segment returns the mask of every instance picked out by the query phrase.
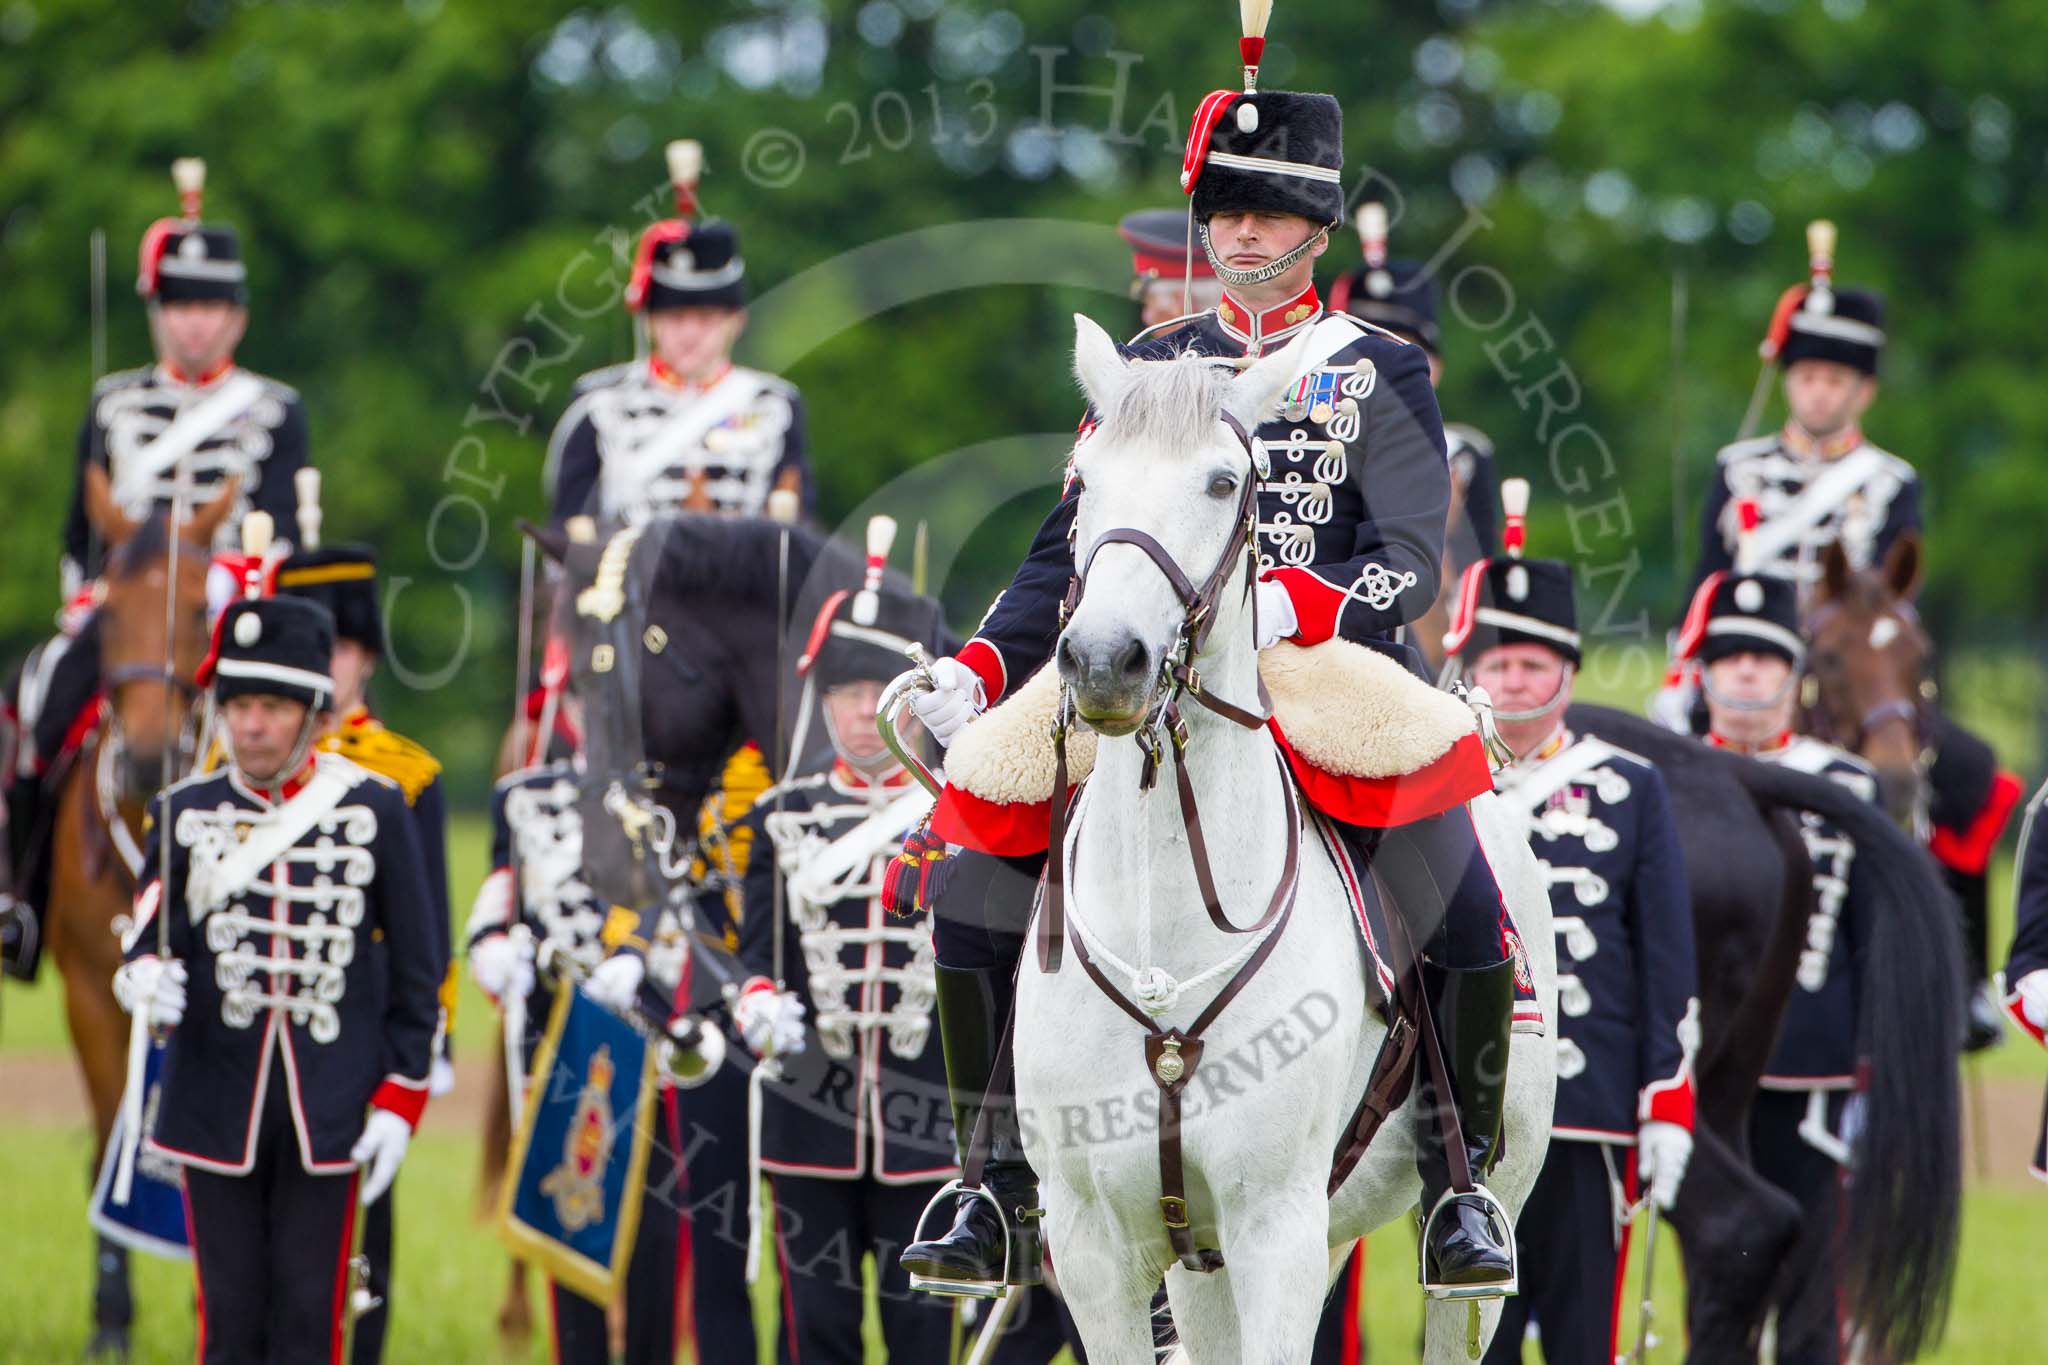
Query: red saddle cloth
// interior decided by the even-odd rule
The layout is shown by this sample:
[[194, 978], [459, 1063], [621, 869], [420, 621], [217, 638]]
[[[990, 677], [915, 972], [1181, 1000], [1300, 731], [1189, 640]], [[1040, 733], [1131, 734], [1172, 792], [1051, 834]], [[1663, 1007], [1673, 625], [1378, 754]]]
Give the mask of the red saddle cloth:
[[[1390, 776], [1368, 778], [1335, 773], [1310, 763], [1293, 750], [1276, 719], [1266, 722], [1310, 808], [1341, 824], [1391, 828], [1442, 813], [1493, 789], [1492, 775], [1480, 737], [1475, 731], [1460, 738], [1440, 757], [1416, 771]], [[950, 843], [1001, 856], [1026, 856], [1046, 852], [1049, 839], [1050, 801], [1001, 803], [979, 797], [947, 784], [932, 815], [930, 829]]]

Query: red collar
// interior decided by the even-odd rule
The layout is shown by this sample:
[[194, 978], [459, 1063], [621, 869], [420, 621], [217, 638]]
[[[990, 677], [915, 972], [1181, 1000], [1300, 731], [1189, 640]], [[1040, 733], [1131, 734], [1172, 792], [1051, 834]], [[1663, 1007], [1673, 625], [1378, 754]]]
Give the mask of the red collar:
[[1787, 728], [1765, 743], [1753, 746], [1740, 744], [1710, 732], [1706, 738], [1709, 746], [1753, 757], [1766, 757], [1774, 755], [1788, 747], [1796, 736], [1793, 730]]
[[375, 726], [377, 722], [364, 705], [359, 704], [343, 717], [341, 723], [341, 728], [361, 728]]
[[1824, 439], [1815, 437], [1806, 432], [1794, 422], [1788, 420], [1781, 432], [1781, 441], [1788, 450], [1801, 457], [1835, 459], [1864, 444], [1866, 439], [1859, 426], [1854, 424], [1833, 436]]
[[275, 782], [255, 784], [236, 768], [232, 775], [237, 785], [268, 805], [275, 805], [291, 799], [299, 793], [313, 777], [316, 764], [316, 753], [310, 752], [299, 769], [280, 784]]
[[1225, 333], [1245, 346], [1247, 354], [1256, 354], [1313, 323], [1322, 315], [1322, 303], [1312, 281], [1303, 291], [1285, 302], [1257, 314], [1226, 291], [1216, 310], [1218, 321]]
[[731, 361], [725, 361], [706, 379], [701, 382], [688, 380], [657, 355], [649, 354], [649, 373], [656, 382], [668, 388], [701, 393], [719, 382], [731, 368]]
[[899, 765], [893, 768], [879, 780], [872, 779], [842, 758], [835, 757], [831, 780], [843, 789], [855, 791], [882, 790], [897, 790], [906, 787], [910, 780], [909, 772]]
[[176, 383], [196, 387], [206, 387], [212, 385], [234, 368], [234, 360], [231, 354], [195, 378], [167, 361], [161, 361], [158, 368], [167, 378]]

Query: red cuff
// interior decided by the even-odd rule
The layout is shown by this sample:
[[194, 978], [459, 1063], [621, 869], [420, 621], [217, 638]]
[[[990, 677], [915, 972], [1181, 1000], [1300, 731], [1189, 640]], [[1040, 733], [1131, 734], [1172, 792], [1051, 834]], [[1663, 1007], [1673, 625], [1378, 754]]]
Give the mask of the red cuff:
[[393, 1074], [383, 1081], [371, 1098], [370, 1105], [396, 1114], [416, 1129], [429, 1097], [428, 1084], [426, 1080], [414, 1081]]
[[2048, 1046], [2048, 1033], [2035, 1025], [2026, 1017], [2020, 997], [2016, 990], [2008, 993], [2002, 1003], [2008, 1014], [2018, 1027], [2038, 1044]]
[[774, 983], [765, 977], [756, 975], [747, 979], [739, 990], [739, 995], [743, 997], [763, 991], [773, 991]]
[[1338, 615], [1348, 598], [1347, 593], [1333, 586], [1310, 571], [1299, 567], [1280, 567], [1263, 574], [1262, 578], [1279, 583], [1287, 592], [1296, 614], [1297, 630], [1290, 641], [1305, 646], [1323, 642], [1335, 636]]
[[998, 650], [985, 640], [976, 637], [967, 642], [954, 656], [957, 661], [974, 672], [982, 681], [985, 692], [985, 702], [992, 706], [1005, 692], [1007, 679], [1006, 668]]
[[1646, 1088], [1642, 1095], [1639, 1122], [1661, 1121], [1675, 1124], [1689, 1131], [1695, 1127], [1695, 1096], [1690, 1078], [1682, 1075], [1675, 1080], [1658, 1083]]
[[1929, 841], [1929, 851], [1943, 864], [1967, 875], [1982, 875], [1987, 868], [1996, 844], [2023, 794], [2023, 787], [2017, 775], [2000, 769], [1995, 774], [1985, 803], [1965, 831], [1937, 825]]

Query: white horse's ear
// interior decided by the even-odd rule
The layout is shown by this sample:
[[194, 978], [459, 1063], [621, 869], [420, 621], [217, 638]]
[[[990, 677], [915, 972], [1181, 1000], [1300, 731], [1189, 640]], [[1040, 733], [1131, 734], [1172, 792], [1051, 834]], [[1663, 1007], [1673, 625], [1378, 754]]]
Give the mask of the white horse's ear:
[[1284, 348], [1255, 362], [1229, 385], [1224, 403], [1225, 409], [1249, 431], [1255, 430], [1274, 415], [1282, 394], [1297, 378], [1307, 363], [1310, 342], [1314, 328], [1304, 330]]
[[1087, 317], [1077, 313], [1075, 317], [1076, 331], [1074, 370], [1076, 378], [1090, 404], [1098, 414], [1105, 413], [1128, 379], [1128, 365], [1112, 338], [1104, 329]]

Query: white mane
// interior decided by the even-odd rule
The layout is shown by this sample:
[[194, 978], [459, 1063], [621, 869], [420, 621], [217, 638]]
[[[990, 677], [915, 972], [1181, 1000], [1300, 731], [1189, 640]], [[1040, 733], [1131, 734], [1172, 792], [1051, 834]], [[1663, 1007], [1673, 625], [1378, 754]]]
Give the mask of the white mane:
[[1110, 442], [1191, 455], [1216, 443], [1221, 437], [1216, 428], [1236, 372], [1208, 356], [1188, 352], [1170, 359], [1129, 362], [1124, 380], [1098, 414], [1101, 432]]

